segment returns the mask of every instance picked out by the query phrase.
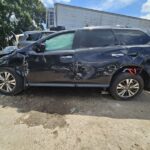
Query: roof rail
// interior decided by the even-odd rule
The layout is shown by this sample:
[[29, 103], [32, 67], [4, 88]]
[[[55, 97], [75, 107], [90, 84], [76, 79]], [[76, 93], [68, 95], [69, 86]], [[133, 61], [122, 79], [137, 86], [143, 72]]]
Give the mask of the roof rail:
[[85, 29], [93, 29], [106, 28], [133, 28], [129, 26], [118, 25], [112, 26], [107, 25], [105, 26], [87, 26], [82, 28]]

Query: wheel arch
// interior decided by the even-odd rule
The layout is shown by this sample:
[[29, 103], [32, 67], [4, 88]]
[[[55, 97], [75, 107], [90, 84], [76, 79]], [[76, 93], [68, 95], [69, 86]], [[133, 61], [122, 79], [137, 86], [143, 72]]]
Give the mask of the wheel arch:
[[113, 81], [120, 73], [127, 72], [133, 75], [137, 75], [137, 74], [141, 76], [144, 82], [144, 89], [148, 89], [149, 87], [148, 86], [148, 82], [150, 85], [150, 77], [146, 70], [140, 66], [135, 66], [129, 65], [131, 66], [126, 66], [122, 67], [115, 72], [112, 76], [110, 84], [111, 85]]
[[14, 72], [22, 78], [23, 82], [24, 89], [25, 87], [26, 89], [27, 80], [24, 74], [24, 71], [20, 69], [19, 69], [16, 67], [8, 67], [2, 66], [4, 67], [0, 67], [1, 71], [3, 69], [10, 71], [13, 71]]
[[23, 71], [23, 70], [16, 68], [18, 67], [15, 67], [11, 66], [13, 67], [3, 66], [1, 68], [0, 66], [1, 71], [3, 69], [14, 71], [19, 75], [22, 77], [24, 77], [22, 73]]
[[[24, 76], [19, 75], [16, 70], [12, 67], [0, 67], [0, 72], [5, 73], [3, 72], [7, 72], [11, 74], [15, 80], [15, 88], [10, 91], [11, 90], [8, 91], [4, 90], [0, 90], [0, 94], [1, 93], [5, 95], [15, 95], [19, 93], [25, 89], [25, 85], [24, 82], [25, 84], [24, 80], [25, 81], [23, 77]], [[9, 83], [9, 78], [7, 81], [7, 78], [5, 84], [9, 84], [8, 81]]]

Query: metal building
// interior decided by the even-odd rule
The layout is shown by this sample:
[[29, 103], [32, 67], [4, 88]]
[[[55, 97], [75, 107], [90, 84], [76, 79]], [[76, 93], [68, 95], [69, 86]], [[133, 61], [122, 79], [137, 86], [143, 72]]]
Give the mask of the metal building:
[[143, 19], [134, 17], [117, 14], [101, 11], [90, 9], [78, 7], [62, 4], [56, 3], [54, 7], [54, 11], [55, 15], [54, 20], [54, 25], [57, 26], [65, 26], [67, 30], [68, 29], [81, 28], [87, 26], [104, 26], [106, 25], [111, 26], [115, 26], [117, 25], [129, 27], [140, 28], [147, 30], [150, 30], [150, 20]]

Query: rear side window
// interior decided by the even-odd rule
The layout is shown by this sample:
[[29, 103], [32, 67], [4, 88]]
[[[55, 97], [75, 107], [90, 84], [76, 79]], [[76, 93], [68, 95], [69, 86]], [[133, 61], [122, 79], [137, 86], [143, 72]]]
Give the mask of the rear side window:
[[79, 48], [85, 48], [100, 47], [110, 46], [115, 45], [115, 38], [112, 31], [110, 30], [106, 30], [102, 29], [104, 30], [100, 29], [102, 30], [85, 30], [81, 31], [80, 36], [80, 41]]
[[119, 41], [120, 39], [121, 44], [126, 45], [141, 45], [146, 44], [150, 41], [150, 37], [148, 35], [141, 31], [135, 30], [115, 30], [116, 37], [117, 37]]

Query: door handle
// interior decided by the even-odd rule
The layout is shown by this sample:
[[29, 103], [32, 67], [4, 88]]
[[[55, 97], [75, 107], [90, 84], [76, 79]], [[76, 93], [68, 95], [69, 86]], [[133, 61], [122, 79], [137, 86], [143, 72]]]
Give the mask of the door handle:
[[64, 59], [72, 59], [74, 57], [72, 56], [62, 56], [59, 58]]

